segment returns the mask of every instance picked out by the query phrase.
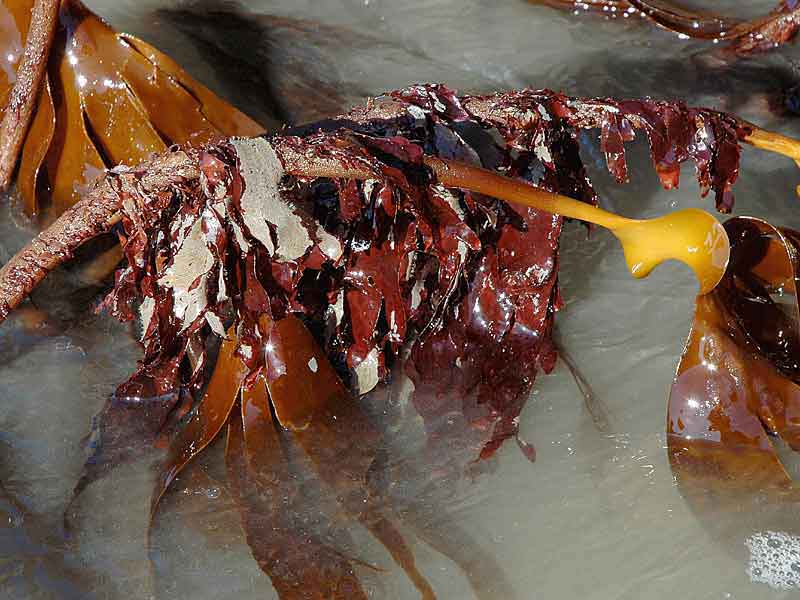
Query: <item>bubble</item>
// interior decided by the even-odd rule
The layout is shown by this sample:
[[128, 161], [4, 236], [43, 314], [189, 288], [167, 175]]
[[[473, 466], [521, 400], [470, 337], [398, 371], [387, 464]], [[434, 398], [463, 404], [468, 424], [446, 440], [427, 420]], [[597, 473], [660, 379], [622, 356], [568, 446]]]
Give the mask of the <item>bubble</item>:
[[756, 532], [745, 540], [745, 545], [750, 552], [750, 558], [746, 571], [751, 580], [755, 583], [764, 583], [777, 590], [788, 590], [800, 588], [798, 577], [800, 573], [800, 562], [796, 559], [800, 551], [800, 536], [795, 536], [784, 532], [768, 531]]
[[220, 488], [216, 487], [212, 487], [207, 490], [206, 494], [209, 499], [215, 499], [219, 498], [221, 492]]

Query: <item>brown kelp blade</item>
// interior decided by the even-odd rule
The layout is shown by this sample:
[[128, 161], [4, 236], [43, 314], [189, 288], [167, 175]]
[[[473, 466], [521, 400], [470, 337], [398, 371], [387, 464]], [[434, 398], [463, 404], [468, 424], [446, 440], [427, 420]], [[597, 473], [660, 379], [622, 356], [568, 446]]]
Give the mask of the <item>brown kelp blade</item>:
[[[348, 512], [359, 519], [390, 552], [395, 560], [404, 570], [424, 598], [434, 598], [434, 593], [426, 579], [416, 568], [414, 556], [395, 524], [373, 506], [380, 502], [387, 503], [385, 498], [368, 496], [367, 476], [372, 477], [380, 466], [378, 455], [381, 440], [378, 432], [340, 381], [329, 362], [303, 323], [295, 317], [289, 317], [276, 323], [281, 339], [288, 341], [278, 349], [286, 367], [286, 375], [269, 384], [273, 404], [282, 421], [316, 466], [319, 476], [334, 489]], [[481, 551], [478, 545], [454, 523], [442, 524], [430, 521], [424, 516], [433, 510], [432, 506], [412, 503], [400, 509], [402, 522], [413, 528], [417, 535], [460, 566], [467, 575], [479, 598], [498, 597], [488, 594], [488, 590], [508, 589], [502, 579], [501, 570], [492, 557]], [[317, 369], [311, 373], [310, 365]]]
[[[142, 40], [115, 31], [77, 0], [66, 0], [61, 4], [60, 25], [49, 60], [49, 90], [43, 87], [35, 117], [23, 148], [18, 183], [27, 213], [34, 214], [45, 206], [39, 192], [47, 190], [56, 216], [78, 200], [83, 190], [102, 170], [120, 163], [136, 164], [174, 144], [199, 144], [214, 138], [235, 135], [251, 136], [263, 133], [263, 127], [215, 95], [207, 88], [189, 76], [177, 63]], [[3, 56], [16, 56], [27, 33], [31, 0], [4, 2], [0, 10], [0, 47]], [[0, 98], [5, 98], [11, 86], [16, 62], [11, 62], [0, 78]]]
[[24, 210], [30, 215], [37, 213], [37, 183], [40, 171], [43, 164], [55, 132], [56, 119], [51, 90], [49, 77], [46, 73], [39, 95], [38, 106], [32, 122], [22, 151], [17, 179], [17, 185], [24, 204]]
[[682, 483], [729, 492], [790, 491], [792, 482], [770, 438], [776, 434], [789, 448], [800, 450], [800, 365], [800, 318], [796, 288], [800, 267], [798, 259], [798, 233], [779, 229], [757, 219], [737, 218], [725, 223], [733, 244], [729, 269], [718, 288], [709, 295], [698, 298], [694, 323], [669, 399], [668, 442], [672, 466]]
[[4, 0], [0, 5], [0, 45], [3, 51], [3, 67], [0, 72], [0, 112], [5, 112], [5, 108], [9, 94], [16, 80], [16, 71], [22, 57], [30, 23], [33, 0]]
[[421, 502], [416, 501], [402, 508], [400, 518], [417, 536], [435, 550], [455, 563], [466, 576], [475, 595], [480, 600], [494, 600], [500, 598], [513, 598], [514, 594], [511, 584], [506, 579], [503, 567], [491, 550], [484, 549], [473, 534], [458, 519], [436, 509], [435, 505], [427, 499]]
[[727, 38], [737, 33], [737, 27], [743, 25], [741, 20], [733, 19], [705, 11], [696, 11], [662, 0], [628, 0], [631, 6], [640, 11], [649, 19], [664, 28], [696, 38], [706, 39]]
[[285, 362], [287, 373], [268, 384], [271, 398], [278, 419], [282, 426], [294, 432], [302, 432], [315, 421], [326, 423], [334, 413], [354, 417], [363, 430], [358, 432], [369, 447], [367, 454], [377, 442], [378, 434], [355, 407], [354, 402], [309, 331], [299, 318], [291, 315], [276, 322], [274, 326], [278, 342], [269, 350]]
[[270, 396], [279, 421], [288, 428], [317, 468], [320, 478], [334, 489], [346, 510], [361, 521], [389, 551], [394, 559], [404, 570], [424, 598], [434, 598], [435, 594], [426, 579], [417, 569], [413, 554], [397, 528], [374, 507], [375, 500], [371, 499], [367, 484], [368, 473], [378, 457], [381, 436], [343, 385], [326, 356], [301, 320], [292, 315], [274, 323], [281, 344], [271, 350], [277, 353], [285, 366], [285, 374], [268, 384]]
[[793, 2], [781, 1], [769, 14], [749, 20], [731, 18], [708, 11], [691, 9], [675, 2], [664, 0], [588, 0], [579, 2], [571, 0], [528, 0], [533, 3], [571, 11], [576, 14], [583, 12], [594, 12], [608, 18], [627, 22], [641, 20], [633, 17], [642, 17], [663, 28], [690, 38], [728, 42], [727, 50], [739, 55], [746, 55], [771, 50], [794, 39], [800, 26], [800, 6]]
[[[152, 120], [152, 112], [146, 110], [146, 98], [142, 98], [142, 93], [167, 91], [157, 87], [161, 80], [156, 69], [149, 73], [154, 82], [149, 86], [138, 86], [138, 77], [148, 61], [117, 38], [116, 32], [81, 4], [73, 1], [68, 10], [69, 17], [76, 21], [69, 34], [64, 58], [66, 62], [61, 82], [64, 87], [73, 87], [80, 100], [80, 105], [88, 125], [99, 141], [98, 150], [112, 163], [137, 164], [155, 152], [163, 151], [165, 144]], [[200, 130], [206, 123], [191, 121], [192, 111], [186, 111], [187, 119], [178, 124], [191, 123]], [[175, 113], [169, 104], [162, 109], [172, 117]], [[182, 105], [180, 97], [174, 99], [175, 104]]]
[[[45, 160], [46, 182], [50, 193], [52, 208], [55, 214], [60, 214], [77, 202], [80, 197], [81, 186], [93, 180], [107, 166], [87, 131], [81, 96], [74, 78], [78, 76], [70, 62], [68, 53], [61, 40], [60, 31], [53, 46], [53, 53], [50, 60], [50, 81], [56, 120], [54, 133]], [[38, 198], [26, 199], [24, 204], [35, 206], [40, 209]], [[20, 189], [36, 189], [36, 183], [31, 181], [21, 185]], [[67, 2], [62, 7], [62, 13], [66, 10]]]
[[241, 513], [242, 525], [254, 558], [269, 577], [282, 600], [317, 598], [333, 599], [366, 598], [350, 560], [322, 541], [301, 517], [303, 496], [289, 468], [289, 459], [274, 423], [265, 382], [260, 377], [251, 388], [242, 390], [241, 411], [235, 410], [229, 422], [226, 461], [229, 481]]
[[265, 133], [264, 127], [260, 124], [222, 99], [205, 86], [193, 78], [177, 63], [170, 57], [146, 42], [125, 32], [118, 35], [143, 55], [154, 65], [165, 72], [194, 97], [200, 105], [200, 110], [205, 118], [219, 131], [225, 135], [234, 136], [254, 137]]
[[207, 389], [201, 401], [186, 423], [182, 426], [172, 443], [166, 460], [159, 475], [152, 499], [151, 516], [155, 513], [159, 501], [168, 487], [183, 467], [212, 442], [223, 428], [239, 395], [241, 386], [247, 373], [247, 366], [234, 354], [238, 343], [233, 328], [228, 333], [228, 338], [222, 342], [216, 364]]

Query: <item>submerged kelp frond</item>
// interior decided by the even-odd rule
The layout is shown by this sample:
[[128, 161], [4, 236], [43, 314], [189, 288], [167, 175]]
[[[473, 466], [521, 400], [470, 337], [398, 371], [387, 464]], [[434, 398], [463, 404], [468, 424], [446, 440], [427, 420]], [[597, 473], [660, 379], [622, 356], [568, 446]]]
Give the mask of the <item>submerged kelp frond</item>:
[[530, 2], [572, 11], [576, 15], [586, 12], [595, 12], [608, 18], [629, 21], [644, 18], [661, 27], [689, 38], [694, 38], [726, 43], [726, 51], [739, 55], [748, 55], [771, 50], [794, 40], [800, 27], [800, 7], [796, 0], [782, 0], [768, 15], [750, 20], [731, 18], [708, 11], [685, 8], [674, 2], [666, 0], [529, 0]]

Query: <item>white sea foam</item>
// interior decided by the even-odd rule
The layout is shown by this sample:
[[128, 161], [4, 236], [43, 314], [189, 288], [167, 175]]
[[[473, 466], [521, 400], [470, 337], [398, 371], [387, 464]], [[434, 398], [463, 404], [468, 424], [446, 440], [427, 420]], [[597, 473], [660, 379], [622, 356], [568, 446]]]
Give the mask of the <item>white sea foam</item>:
[[747, 569], [747, 574], [754, 583], [765, 583], [774, 589], [783, 590], [788, 590], [800, 588], [800, 537], [781, 532], [769, 531], [755, 533], [746, 539], [745, 544], [750, 552], [750, 557]]

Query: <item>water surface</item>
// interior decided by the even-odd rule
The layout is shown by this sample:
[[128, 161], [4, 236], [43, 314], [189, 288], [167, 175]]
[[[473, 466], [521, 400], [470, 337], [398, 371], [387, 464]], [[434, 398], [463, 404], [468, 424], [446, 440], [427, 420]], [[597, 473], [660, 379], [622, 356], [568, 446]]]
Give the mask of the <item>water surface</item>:
[[[769, 521], [752, 507], [726, 507], [710, 515], [694, 513], [676, 484], [667, 459], [665, 429], [667, 395], [691, 321], [695, 284], [686, 268], [667, 264], [642, 283], [628, 278], [620, 249], [610, 235], [570, 224], [563, 235], [561, 283], [566, 306], [557, 316], [558, 340], [578, 364], [601, 406], [606, 422], [594, 420], [566, 367], [539, 379], [521, 419], [521, 435], [538, 448], [534, 465], [509, 443], [475, 476], [451, 481], [445, 489], [430, 489], [424, 471], [396, 495], [417, 502], [407, 530], [421, 568], [442, 598], [663, 598], [774, 599], [797, 594], [753, 581], [752, 552], [744, 543], [769, 529], [790, 536], [800, 535], [796, 506], [771, 507]], [[266, 123], [299, 122], [342, 110], [367, 96], [418, 81], [440, 81], [464, 91], [479, 92], [527, 86], [553, 88], [573, 94], [676, 98], [728, 110], [787, 134], [800, 134], [800, 120], [773, 112], [781, 91], [793, 81], [794, 47], [726, 70], [697, 55], [702, 47], [649, 27], [569, 17], [516, 0], [251, 0], [239, 11], [233, 3], [98, 0], [86, 3], [116, 26], [160, 46], [216, 91]], [[66, 507], [87, 454], [85, 439], [105, 398], [132, 370], [139, 353], [130, 328], [92, 312], [101, 290], [84, 286], [70, 270], [55, 274], [34, 300], [48, 316], [48, 326], [31, 334], [17, 315], [0, 329], [0, 514], [14, 526], [0, 530], [0, 596], [15, 598], [268, 598], [273, 594], [268, 578], [256, 567], [239, 529], [239, 517], [225, 486], [219, 444], [181, 477], [165, 499], [152, 532], [153, 554], [145, 551], [152, 457], [148, 452], [89, 487], [70, 508]], [[584, 153], [605, 206], [631, 216], [652, 216], [677, 207], [704, 206], [687, 166], [680, 191], [662, 191], [640, 144], [630, 155], [632, 183], [618, 188], [604, 172], [596, 145]], [[794, 192], [800, 173], [788, 160], [747, 149], [737, 190], [736, 214], [753, 214], [800, 229], [800, 212]], [[360, 572], [375, 598], [414, 598], [418, 595], [379, 545], [357, 527], [352, 542], [359, 556], [388, 569], [381, 575]], [[11, 200], [0, 208], [0, 262], [14, 252], [36, 231]], [[412, 533], [414, 525], [469, 540], [461, 566]], [[773, 0], [750, 2], [743, 14], [770, 8]], [[233, 12], [227, 19], [207, 17], [209, 9]], [[400, 432], [395, 445], [414, 447]], [[309, 497], [310, 513], [324, 501]], [[70, 531], [62, 530], [66, 510]]]

